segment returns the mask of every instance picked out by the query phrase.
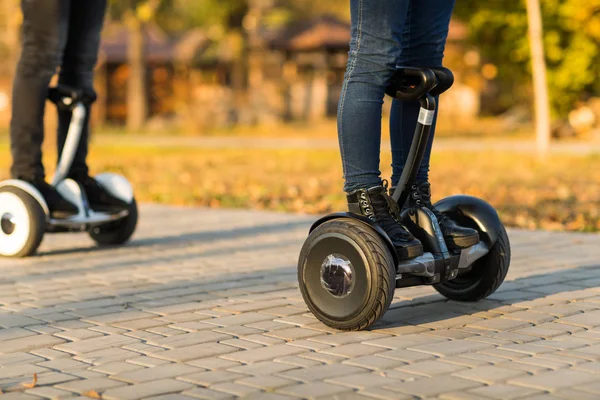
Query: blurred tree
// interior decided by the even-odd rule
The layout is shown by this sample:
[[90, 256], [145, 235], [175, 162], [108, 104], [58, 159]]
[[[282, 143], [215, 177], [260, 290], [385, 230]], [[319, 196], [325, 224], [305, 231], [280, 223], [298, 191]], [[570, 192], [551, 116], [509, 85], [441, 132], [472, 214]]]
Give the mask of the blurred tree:
[[534, 95], [536, 132], [538, 148], [538, 156], [542, 159], [546, 157], [549, 149], [549, 144], [551, 132], [547, 82], [547, 74], [544, 51], [542, 19], [539, 0], [526, 0], [529, 30], [529, 40], [531, 51], [531, 62], [532, 66]]
[[145, 124], [148, 114], [148, 98], [145, 47], [145, 27], [147, 23], [156, 19], [157, 14], [168, 11], [171, 6], [171, 1], [151, 0], [112, 0], [110, 3], [109, 14], [111, 18], [119, 20], [127, 26], [129, 34], [128, 48], [127, 52], [129, 71], [127, 94], [127, 127], [131, 130], [140, 130]]
[[19, 51], [19, 31], [22, 19], [22, 15], [19, 9], [19, 0], [3, 0], [0, 9], [0, 73], [7, 76], [11, 75], [16, 63], [16, 58]]
[[[587, 94], [600, 94], [600, 82], [595, 78], [600, 72], [600, 0], [540, 0], [544, 30], [543, 36], [546, 62], [548, 67], [548, 81], [552, 110], [556, 116], [563, 116], [570, 111], [575, 103]], [[498, 67], [498, 80], [504, 90], [499, 100], [506, 110], [516, 102], [530, 101], [533, 94], [529, 88], [531, 72], [530, 45], [528, 39], [528, 18], [524, 1], [507, 2], [502, 0], [491, 0], [484, 2], [476, 0], [462, 0], [456, 4], [456, 16], [468, 24], [472, 43], [480, 49], [485, 59]]]

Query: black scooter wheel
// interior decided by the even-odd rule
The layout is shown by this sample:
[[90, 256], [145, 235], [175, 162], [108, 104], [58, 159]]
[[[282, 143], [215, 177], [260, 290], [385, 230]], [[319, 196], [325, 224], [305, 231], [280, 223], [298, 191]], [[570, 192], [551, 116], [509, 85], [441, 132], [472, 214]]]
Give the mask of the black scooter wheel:
[[335, 329], [348, 331], [363, 330], [369, 327], [382, 317], [389, 307], [394, 295], [396, 270], [392, 255], [385, 242], [374, 230], [364, 223], [346, 218], [341, 218], [323, 223], [310, 234], [301, 251], [298, 266], [298, 276], [301, 293], [310, 311], [323, 323]]
[[[500, 225], [497, 240], [490, 250], [487, 255], [476, 261], [469, 271], [458, 275], [454, 280], [448, 281], [435, 285], [434, 288], [441, 294], [449, 299], [458, 301], [469, 302], [473, 302], [481, 300], [489, 296], [497, 290], [503, 282], [508, 272], [511, 258], [511, 251], [508, 235], [504, 227]], [[476, 224], [455, 217], [456, 221], [463, 226], [467, 226], [477, 229]]]
[[20, 188], [7, 186], [0, 189], [0, 256], [4, 257], [19, 258], [23, 258], [31, 256], [35, 254], [42, 241], [45, 232], [46, 224], [46, 215], [38, 201], [31, 195]]
[[123, 219], [92, 228], [92, 229], [89, 233], [90, 237], [100, 246], [113, 246], [125, 244], [131, 237], [136, 230], [138, 219], [138, 207], [135, 199], [133, 199], [129, 207], [129, 214]]

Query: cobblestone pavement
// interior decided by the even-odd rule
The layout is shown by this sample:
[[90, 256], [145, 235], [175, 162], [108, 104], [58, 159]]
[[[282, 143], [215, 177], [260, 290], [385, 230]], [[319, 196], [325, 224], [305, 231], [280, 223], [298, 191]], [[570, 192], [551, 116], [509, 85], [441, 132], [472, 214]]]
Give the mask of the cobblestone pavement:
[[373, 330], [356, 333], [339, 333], [320, 324], [307, 310], [297, 288], [295, 263], [312, 217], [244, 211], [223, 211], [144, 206], [139, 232], [128, 248], [97, 250], [85, 235], [47, 235], [39, 257], [20, 261], [0, 259], [0, 384], [6, 399], [68, 398], [80, 395], [108, 399], [226, 399], [238, 397], [257, 399], [325, 398], [354, 399], [600, 399], [600, 237], [595, 235], [510, 231], [513, 249], [513, 265], [506, 283], [489, 299], [472, 305], [446, 301], [431, 288], [425, 287], [398, 290], [392, 308]]

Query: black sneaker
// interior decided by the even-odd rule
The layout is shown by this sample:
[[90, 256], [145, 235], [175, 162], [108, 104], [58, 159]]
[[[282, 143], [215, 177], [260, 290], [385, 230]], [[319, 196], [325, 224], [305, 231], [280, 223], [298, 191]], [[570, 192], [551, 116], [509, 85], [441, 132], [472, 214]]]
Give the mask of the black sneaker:
[[387, 194], [385, 186], [376, 186], [369, 189], [359, 189], [347, 195], [349, 211], [359, 215], [365, 216], [378, 224], [388, 235], [393, 243], [399, 258], [404, 260], [414, 258], [423, 255], [423, 247], [420, 241], [413, 236], [408, 230], [394, 215], [399, 215], [396, 211], [397, 207], [395, 203]]
[[86, 195], [90, 208], [97, 212], [116, 213], [128, 209], [129, 204], [109, 193], [98, 181], [86, 174], [87, 175], [80, 175], [70, 176], [70, 178], [81, 184]]
[[429, 182], [425, 182], [420, 184], [412, 186], [410, 196], [408, 202], [410, 206], [424, 206], [433, 212], [437, 219], [448, 247], [452, 249], [460, 249], [470, 247], [478, 243], [480, 239], [478, 232], [474, 229], [461, 226], [451, 219], [437, 210], [431, 202], [431, 188]]
[[33, 185], [38, 190], [45, 200], [49, 209], [51, 218], [56, 219], [65, 219], [78, 214], [79, 211], [76, 205], [67, 200], [52, 186], [42, 179], [27, 180], [27, 182]]

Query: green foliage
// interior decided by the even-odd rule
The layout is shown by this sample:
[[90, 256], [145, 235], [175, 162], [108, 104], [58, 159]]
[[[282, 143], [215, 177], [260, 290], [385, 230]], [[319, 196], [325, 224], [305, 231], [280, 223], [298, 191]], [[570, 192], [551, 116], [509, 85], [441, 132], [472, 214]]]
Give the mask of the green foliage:
[[[541, 0], [544, 31], [544, 40], [548, 70], [548, 80], [553, 111], [558, 116], [563, 116], [570, 111], [575, 103], [587, 95], [600, 95], [600, 87], [595, 78], [600, 72], [600, 46], [600, 0]], [[498, 67], [498, 78], [504, 88], [505, 102], [526, 101], [531, 94], [527, 87], [530, 81], [530, 64], [527, 15], [524, 1], [512, 1], [492, 0], [484, 2], [476, 0], [461, 0], [456, 4], [456, 16], [469, 25], [472, 44], [481, 50], [485, 59]]]

